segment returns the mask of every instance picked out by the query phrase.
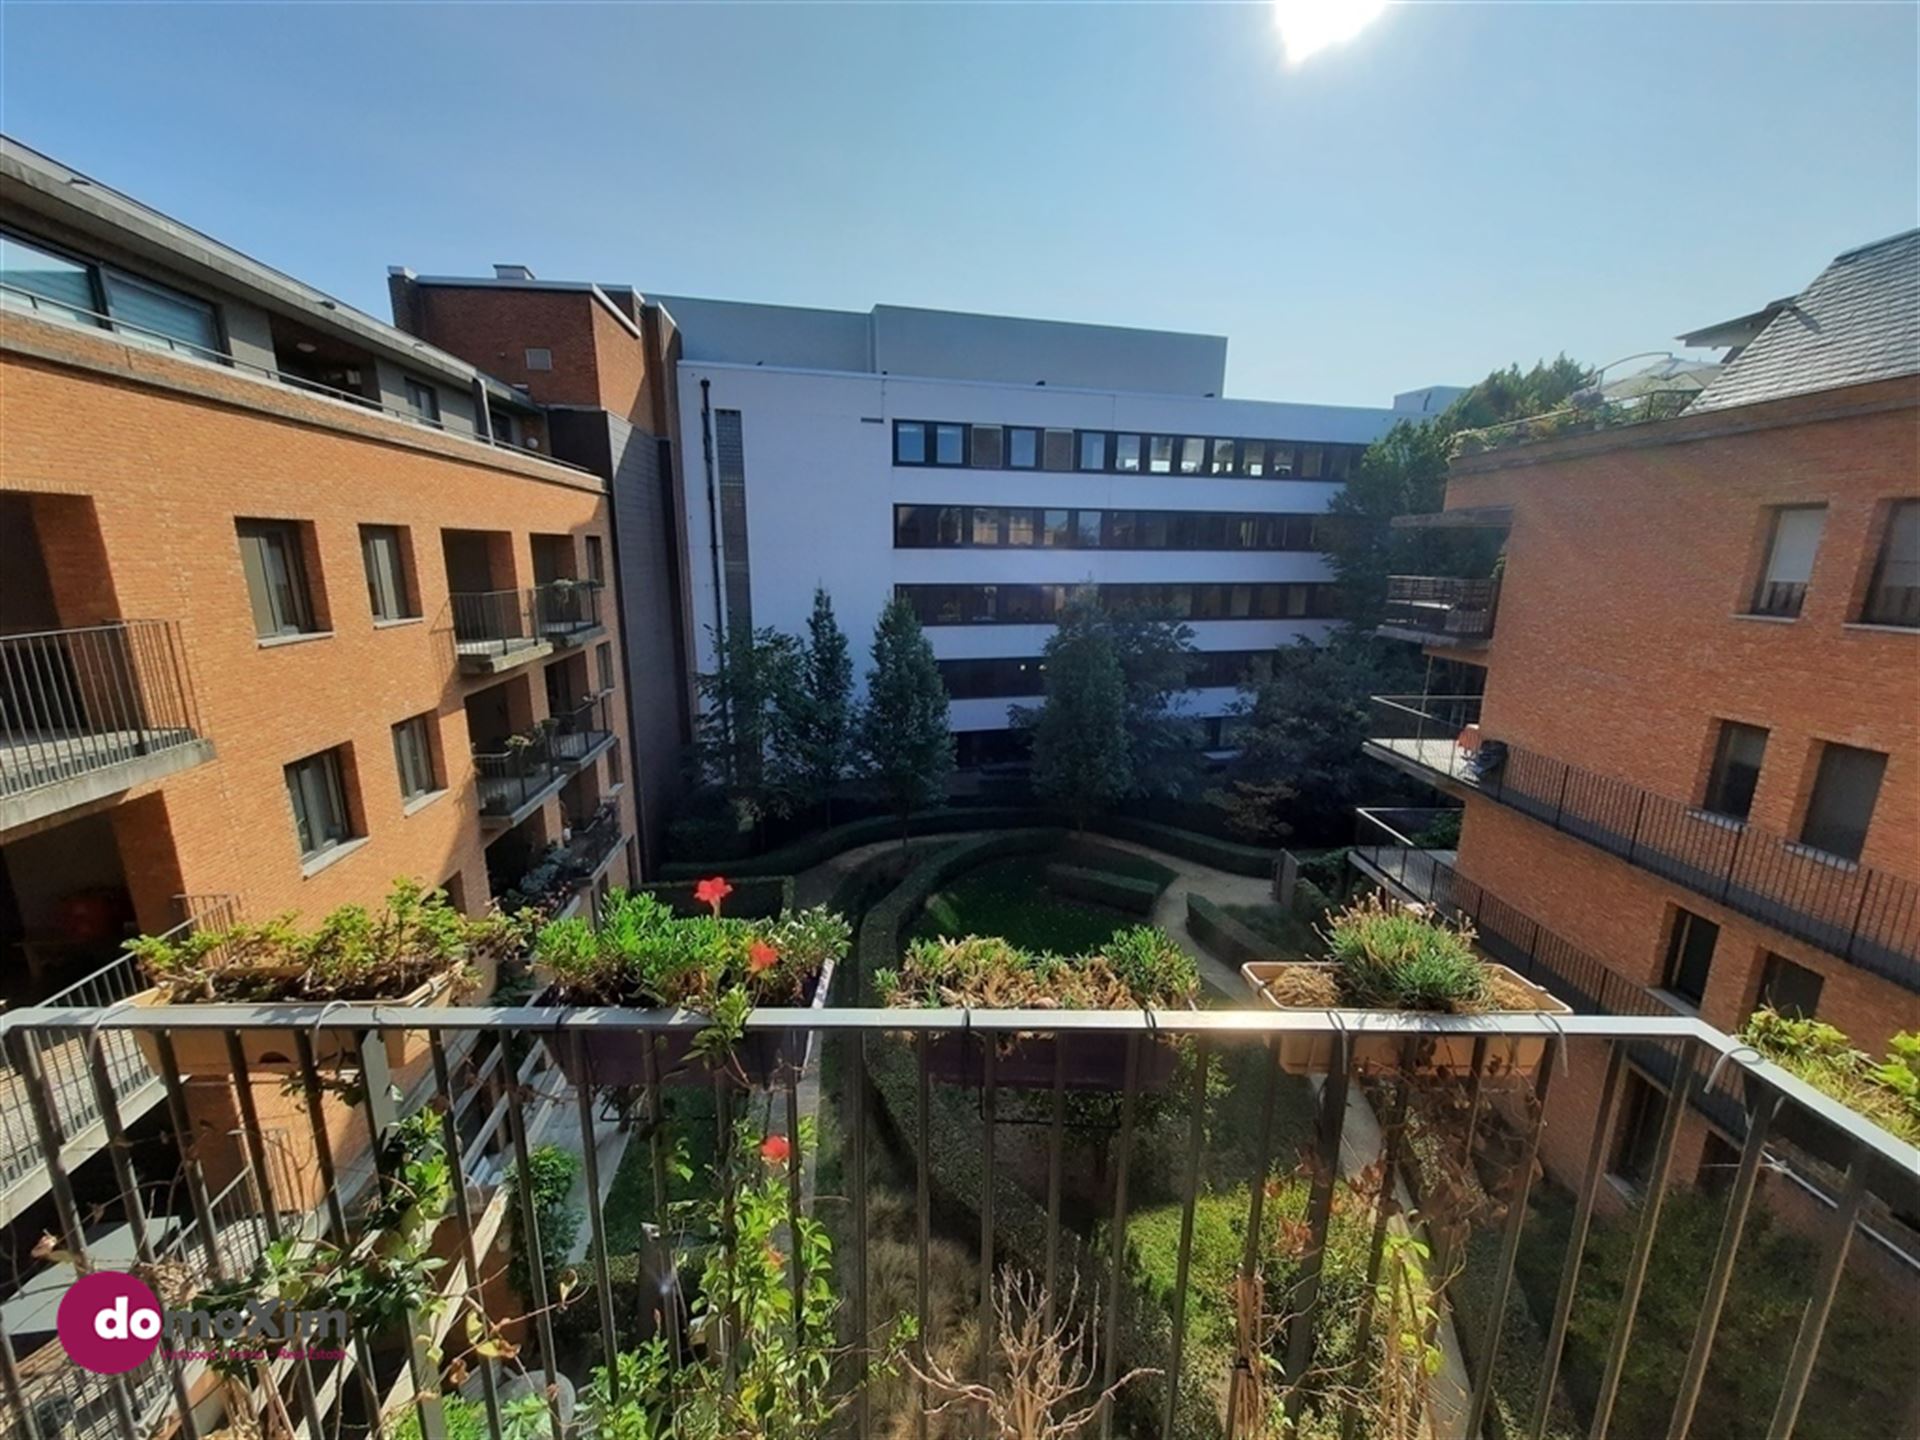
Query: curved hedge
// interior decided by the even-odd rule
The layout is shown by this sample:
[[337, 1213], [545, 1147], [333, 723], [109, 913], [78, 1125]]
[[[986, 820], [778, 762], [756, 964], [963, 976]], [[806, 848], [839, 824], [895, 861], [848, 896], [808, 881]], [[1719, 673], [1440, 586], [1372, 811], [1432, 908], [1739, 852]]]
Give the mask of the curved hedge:
[[1095, 819], [1089, 827], [1102, 834], [1144, 845], [1157, 850], [1231, 873], [1261, 878], [1270, 876], [1279, 858], [1279, 851], [1229, 841], [1160, 823], [1113, 815]]
[[1053, 863], [1045, 866], [1044, 873], [1047, 888], [1059, 894], [1141, 916], [1150, 914], [1165, 884], [1084, 866], [1064, 863]]
[[1216, 904], [1202, 896], [1189, 892], [1187, 899], [1187, 921], [1190, 934], [1215, 957], [1237, 968], [1248, 962], [1272, 957], [1275, 947], [1254, 931], [1229, 915]]

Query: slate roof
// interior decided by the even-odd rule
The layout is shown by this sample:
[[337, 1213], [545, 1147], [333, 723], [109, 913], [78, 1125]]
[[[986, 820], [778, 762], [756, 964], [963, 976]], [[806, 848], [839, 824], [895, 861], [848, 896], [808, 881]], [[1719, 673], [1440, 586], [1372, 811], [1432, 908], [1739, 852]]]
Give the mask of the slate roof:
[[1776, 314], [1757, 338], [1747, 345], [1691, 406], [1688, 413], [1725, 409], [1793, 395], [1920, 373], [1920, 228], [1839, 255], [1794, 301]]

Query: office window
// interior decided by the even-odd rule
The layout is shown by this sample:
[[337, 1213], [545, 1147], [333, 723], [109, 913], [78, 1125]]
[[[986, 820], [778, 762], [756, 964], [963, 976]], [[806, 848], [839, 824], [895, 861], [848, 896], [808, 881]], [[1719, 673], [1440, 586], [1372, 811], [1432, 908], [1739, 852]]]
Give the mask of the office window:
[[587, 579], [596, 584], [605, 584], [605, 566], [604, 547], [602, 537], [595, 535], [586, 535], [585, 540]]
[[1102, 471], [1106, 470], [1107, 436], [1104, 432], [1085, 431], [1079, 434], [1078, 468], [1083, 471]]
[[1270, 451], [1269, 474], [1275, 478], [1286, 478], [1294, 476], [1295, 446], [1283, 444], [1274, 444]]
[[1298, 458], [1298, 476], [1304, 479], [1323, 479], [1324, 457], [1324, 447], [1315, 445], [1300, 446]]
[[1042, 512], [1041, 545], [1047, 548], [1068, 548], [1073, 544], [1072, 523], [1072, 512], [1065, 509], [1049, 509]]
[[1184, 437], [1181, 443], [1179, 473], [1188, 475], [1201, 473], [1203, 466], [1206, 448], [1206, 439], [1198, 437]]
[[1771, 513], [1766, 559], [1753, 597], [1751, 613], [1782, 617], [1796, 617], [1800, 615], [1824, 524], [1825, 506], [1776, 507]]
[[176, 341], [192, 351], [221, 352], [217, 313], [211, 305], [143, 279], [59, 255], [11, 236], [0, 235], [0, 283], [27, 294], [5, 294], [8, 306], [98, 325], [101, 311], [111, 318], [112, 328], [129, 340], [170, 349]]
[[1006, 512], [1005, 543], [1010, 546], [1031, 547], [1036, 544], [1036, 512], [1028, 508], [1017, 508]]
[[263, 638], [313, 632], [317, 629], [303, 560], [300, 527], [292, 522], [244, 520], [235, 523], [257, 635]]
[[1662, 1092], [1638, 1074], [1630, 1072], [1624, 1078], [1625, 1088], [1622, 1106], [1622, 1116], [1610, 1168], [1613, 1174], [1637, 1187], [1650, 1179], [1657, 1148], [1665, 1104]]
[[1829, 742], [1823, 746], [1800, 837], [1802, 843], [1845, 860], [1857, 860], [1862, 851], [1887, 762], [1886, 754]]
[[1002, 468], [1004, 456], [1004, 430], [998, 425], [972, 425], [971, 430], [971, 463], [974, 468]]
[[1698, 1007], [1703, 1001], [1719, 929], [1717, 925], [1687, 910], [1676, 909], [1665, 957], [1662, 984], [1665, 989]]
[[1074, 431], [1062, 429], [1048, 429], [1043, 432], [1043, 467], [1050, 471], [1065, 471], [1073, 468], [1074, 446]]
[[1261, 441], [1246, 441], [1242, 447], [1242, 474], [1255, 478], [1262, 477], [1265, 473], [1266, 443]]
[[1096, 510], [1079, 510], [1075, 512], [1075, 532], [1076, 544], [1083, 548], [1099, 548], [1101, 541], [1103, 518], [1103, 512]]
[[1767, 743], [1768, 732], [1765, 728], [1728, 721], [1721, 721], [1703, 806], [1709, 812], [1744, 821], [1749, 815]]
[[1166, 474], [1172, 472], [1175, 443], [1175, 437], [1155, 435], [1148, 439], [1149, 473]]
[[410, 601], [405, 556], [406, 546], [402, 529], [390, 526], [361, 526], [360, 531], [371, 611], [375, 621], [391, 621], [411, 617], [416, 613]]
[[436, 425], [440, 424], [441, 414], [437, 390], [432, 385], [408, 377], [404, 382], [407, 405], [417, 418]]
[[431, 731], [431, 716], [424, 714], [407, 719], [392, 727], [396, 766], [403, 802], [410, 802], [426, 795], [438, 788], [435, 772]]
[[1876, 564], [1873, 580], [1861, 618], [1862, 622], [1920, 629], [1920, 499], [1899, 500], [1891, 507]]
[[1760, 1007], [1770, 1008], [1784, 1016], [1797, 1019], [1811, 1019], [1816, 1015], [1824, 981], [1819, 973], [1769, 951], [1765, 958], [1757, 1001]]
[[973, 507], [970, 543], [977, 546], [996, 546], [1002, 543], [1004, 510], [994, 507]]
[[1142, 437], [1138, 435], [1122, 434], [1114, 438], [1114, 467], [1118, 472], [1137, 473], [1141, 468], [1141, 451]]
[[296, 833], [302, 858], [310, 861], [352, 837], [351, 820], [346, 800], [339, 749], [331, 749], [283, 767], [295, 821]]
[[0, 295], [7, 306], [91, 323], [92, 313], [103, 309], [100, 296], [96, 295], [92, 267], [54, 254], [7, 235], [0, 235], [0, 283], [9, 288]]
[[102, 271], [108, 312], [116, 322], [115, 330], [130, 339], [172, 348], [171, 342], [179, 341], [192, 350], [219, 352], [219, 330], [213, 307], [155, 284], [111, 270]]
[[1039, 432], [1031, 428], [1013, 428], [1008, 433], [1008, 463], [1011, 468], [1030, 469], [1037, 467], [1039, 455]]
[[1136, 522], [1136, 512], [1124, 510], [1110, 510], [1105, 512], [1102, 542], [1105, 547], [1124, 549], [1135, 548], [1137, 543]]
[[897, 422], [895, 428], [895, 464], [924, 465], [927, 461], [926, 440], [926, 426], [918, 422]]
[[936, 424], [933, 428], [933, 463], [943, 466], [959, 466], [965, 464], [965, 427], [957, 424]]
[[1215, 439], [1212, 443], [1212, 455], [1210, 473], [1217, 475], [1233, 475], [1235, 467], [1235, 442], [1230, 439]]
[[553, 367], [552, 352], [549, 347], [527, 347], [524, 352], [525, 368], [530, 371], [545, 372], [551, 371]]
[[596, 663], [598, 687], [601, 692], [611, 691], [615, 685], [614, 655], [611, 642], [601, 642], [596, 647]]
[[620, 743], [616, 738], [605, 753], [606, 770], [609, 787], [618, 787], [624, 783]]

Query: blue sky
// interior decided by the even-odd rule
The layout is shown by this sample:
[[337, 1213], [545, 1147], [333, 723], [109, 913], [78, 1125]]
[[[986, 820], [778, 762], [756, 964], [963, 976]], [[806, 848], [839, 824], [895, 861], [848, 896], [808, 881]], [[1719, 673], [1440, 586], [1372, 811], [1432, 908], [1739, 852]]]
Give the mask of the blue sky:
[[1599, 364], [1798, 289], [1836, 252], [1916, 223], [1916, 7], [1912, 5], [1398, 5], [1350, 44], [1286, 68], [1265, 6], [386, 6], [0, 5], [0, 126], [16, 137], [384, 318], [386, 266], [481, 274], [492, 261], [524, 262], [546, 277], [618, 280], [650, 290], [862, 309], [877, 301], [1205, 331], [1229, 335], [1229, 394], [1359, 404], [1563, 350]]

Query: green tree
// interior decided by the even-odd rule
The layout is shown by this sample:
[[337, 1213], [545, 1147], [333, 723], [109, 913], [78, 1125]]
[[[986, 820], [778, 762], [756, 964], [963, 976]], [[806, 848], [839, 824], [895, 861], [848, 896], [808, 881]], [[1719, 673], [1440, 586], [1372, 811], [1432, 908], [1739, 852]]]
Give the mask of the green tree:
[[1328, 507], [1333, 520], [1322, 525], [1319, 537], [1339, 580], [1343, 615], [1359, 628], [1373, 628], [1383, 616], [1387, 577], [1394, 573], [1487, 575], [1494, 562], [1500, 539], [1497, 532], [1394, 530], [1389, 525], [1395, 516], [1434, 512], [1443, 508], [1448, 467], [1456, 436], [1462, 431], [1558, 409], [1589, 380], [1589, 370], [1563, 355], [1523, 371], [1516, 365], [1494, 371], [1429, 420], [1399, 422], [1367, 449], [1355, 473]]
[[868, 776], [877, 784], [901, 820], [903, 841], [909, 834], [912, 812], [945, 797], [954, 762], [948, 723], [948, 696], [931, 649], [912, 607], [900, 598], [890, 602], [877, 623], [871, 650], [873, 664], [867, 676], [867, 699], [858, 716], [858, 750]]
[[785, 790], [801, 809], [824, 803], [830, 825], [832, 790], [846, 773], [852, 750], [853, 666], [847, 639], [837, 622], [829, 593], [817, 586], [804, 640], [798, 650], [793, 684], [783, 687], [776, 695], [780, 728], [776, 743]]
[[1148, 612], [1121, 609], [1104, 620], [1125, 680], [1125, 723], [1131, 772], [1129, 794], [1139, 796], [1179, 794], [1194, 772], [1199, 748], [1196, 724], [1173, 709], [1175, 698], [1186, 689], [1198, 659], [1191, 628], [1182, 622]]
[[1032, 718], [1034, 788], [1042, 798], [1065, 808], [1079, 831], [1092, 816], [1133, 790], [1134, 772], [1127, 722], [1128, 688], [1111, 624], [1094, 599], [1077, 597], [1069, 603], [1044, 648], [1045, 701]]
[[722, 640], [716, 635], [716, 670], [696, 678], [703, 704], [696, 731], [695, 764], [702, 782], [719, 788], [742, 828], [757, 826], [769, 815], [785, 814], [790, 807], [779, 766], [773, 761], [780, 714], [797, 683], [798, 649], [793, 638], [767, 628], [752, 630], [736, 624]]

